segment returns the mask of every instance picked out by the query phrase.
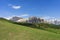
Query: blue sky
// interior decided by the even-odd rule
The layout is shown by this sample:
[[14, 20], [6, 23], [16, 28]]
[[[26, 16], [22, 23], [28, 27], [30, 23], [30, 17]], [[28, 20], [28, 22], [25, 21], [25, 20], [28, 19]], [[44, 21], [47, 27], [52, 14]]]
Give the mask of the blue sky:
[[7, 17], [15, 15], [18, 16], [22, 16], [27, 17], [31, 16], [44, 17], [54, 17], [59, 18], [60, 16], [60, 0], [0, 0], [0, 17]]

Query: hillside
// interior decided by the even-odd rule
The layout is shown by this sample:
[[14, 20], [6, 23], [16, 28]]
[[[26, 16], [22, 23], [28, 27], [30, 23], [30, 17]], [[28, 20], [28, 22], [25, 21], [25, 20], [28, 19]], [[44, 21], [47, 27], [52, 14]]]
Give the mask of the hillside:
[[60, 40], [60, 34], [58, 34], [44, 30], [33, 28], [28, 27], [24, 26], [11, 23], [6, 20], [2, 19], [0, 19], [0, 40]]

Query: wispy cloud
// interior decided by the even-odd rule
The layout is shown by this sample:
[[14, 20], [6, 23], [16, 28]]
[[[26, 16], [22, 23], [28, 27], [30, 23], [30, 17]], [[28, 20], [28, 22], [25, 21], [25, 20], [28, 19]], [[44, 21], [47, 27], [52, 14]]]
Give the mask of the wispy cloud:
[[21, 15], [19, 16], [21, 17], [30, 16], [27, 14], [23, 14]]
[[4, 17], [4, 18], [9, 20], [10, 19], [13, 17], [17, 16], [18, 17], [28, 17], [30, 15], [28, 14], [23, 14], [21, 15], [13, 15], [8, 17]]
[[15, 5], [9, 4], [7, 5], [14, 9], [20, 9], [22, 7], [19, 5]]
[[20, 9], [22, 7], [20, 6], [15, 6], [15, 5], [11, 7], [14, 9]]
[[8, 20], [12, 18], [13, 17], [3, 17]]
[[55, 17], [45, 16], [44, 16], [40, 18], [47, 19], [55, 19]]

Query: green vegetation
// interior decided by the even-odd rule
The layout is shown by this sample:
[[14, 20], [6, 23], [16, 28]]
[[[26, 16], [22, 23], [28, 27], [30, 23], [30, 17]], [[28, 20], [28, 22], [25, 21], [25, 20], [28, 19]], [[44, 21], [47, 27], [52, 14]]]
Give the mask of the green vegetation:
[[58, 34], [60, 34], [60, 25], [57, 25], [45, 23], [38, 23], [40, 24], [32, 23], [34, 24], [28, 23], [21, 23], [11, 22], [14, 24], [22, 25], [28, 27], [35, 28], [47, 31], [52, 32]]
[[[50, 28], [50, 27], [49, 28], [48, 27], [47, 28], [45, 27], [45, 29], [43, 30], [42, 29], [31, 28], [32, 26], [31, 25], [33, 24], [29, 24], [29, 25], [25, 24], [25, 26], [21, 24], [18, 25], [10, 22], [11, 22], [4, 19], [0, 19], [0, 40], [60, 40], [60, 34], [59, 33], [54, 33], [54, 31], [53, 32], [50, 32], [51, 30], [55, 30], [57, 32], [56, 30], [58, 30], [58, 32], [60, 32], [60, 29]], [[42, 24], [40, 24], [40, 28], [42, 26]], [[39, 25], [38, 26], [36, 24], [35, 27], [38, 27]], [[45, 31], [50, 29], [50, 31]], [[33, 25], [34, 26], [34, 24]], [[30, 25], [30, 26], [29, 25]], [[30, 26], [31, 26], [31, 27]], [[43, 28], [44, 28], [44, 27]]]

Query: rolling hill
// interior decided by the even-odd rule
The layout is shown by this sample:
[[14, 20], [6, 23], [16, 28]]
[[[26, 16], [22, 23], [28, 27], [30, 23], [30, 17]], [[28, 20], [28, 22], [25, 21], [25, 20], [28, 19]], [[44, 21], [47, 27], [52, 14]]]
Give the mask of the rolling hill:
[[60, 34], [57, 34], [53, 32], [51, 32], [44, 30], [33, 28], [24, 26], [11, 23], [6, 20], [2, 19], [0, 19], [0, 40], [60, 40]]

